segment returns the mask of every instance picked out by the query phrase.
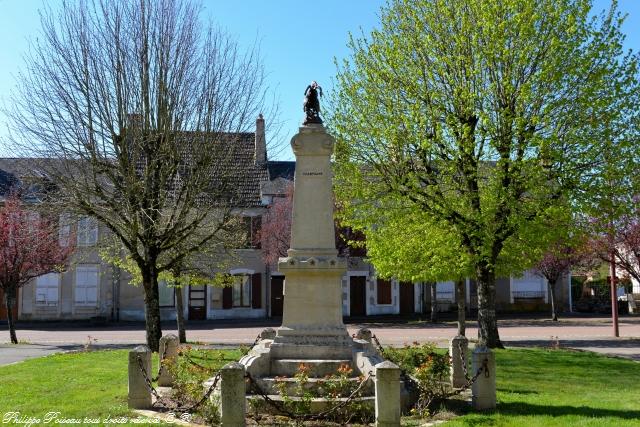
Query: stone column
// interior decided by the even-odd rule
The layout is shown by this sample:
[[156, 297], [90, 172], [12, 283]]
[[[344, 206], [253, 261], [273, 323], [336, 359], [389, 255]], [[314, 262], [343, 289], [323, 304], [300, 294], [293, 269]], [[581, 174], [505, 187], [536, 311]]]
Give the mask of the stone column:
[[495, 409], [496, 405], [496, 369], [495, 356], [491, 350], [484, 346], [475, 348], [472, 355], [473, 365], [472, 371], [474, 375], [481, 366], [483, 370], [472, 386], [472, 404], [475, 410]]
[[220, 405], [221, 425], [224, 427], [238, 427], [245, 426], [246, 407], [245, 384], [245, 366], [237, 362], [233, 362], [226, 365], [221, 369], [220, 400]]
[[401, 403], [400, 398], [400, 370], [398, 366], [388, 360], [375, 365], [375, 405], [376, 427], [399, 427], [400, 423], [401, 411], [400, 407]]
[[175, 334], [169, 334], [161, 337], [159, 344], [159, 361], [160, 365], [158, 382], [158, 386], [168, 387], [173, 386], [174, 378], [167, 367], [168, 364], [175, 364], [177, 361], [177, 351], [179, 339]]
[[141, 370], [139, 359], [142, 361], [142, 366], [148, 378], [151, 378], [151, 350], [146, 346], [138, 346], [129, 352], [128, 363], [128, 407], [134, 409], [147, 409], [152, 407], [152, 397], [145, 380], [145, 376]]
[[335, 141], [319, 123], [300, 127], [299, 132], [292, 138], [291, 145], [296, 158], [295, 182], [291, 231], [291, 247], [286, 258], [280, 258], [278, 268], [286, 277], [282, 325], [278, 330], [271, 348], [272, 356], [276, 358], [293, 359], [303, 358], [332, 359], [351, 359], [351, 339], [342, 321], [342, 290], [341, 279], [346, 269], [346, 260], [337, 256], [334, 233], [331, 157]]
[[450, 377], [452, 387], [457, 388], [463, 387], [467, 382], [464, 371], [462, 361], [462, 357], [464, 357], [467, 368], [469, 365], [467, 358], [468, 340], [465, 336], [455, 336], [450, 342], [449, 353], [451, 358]]

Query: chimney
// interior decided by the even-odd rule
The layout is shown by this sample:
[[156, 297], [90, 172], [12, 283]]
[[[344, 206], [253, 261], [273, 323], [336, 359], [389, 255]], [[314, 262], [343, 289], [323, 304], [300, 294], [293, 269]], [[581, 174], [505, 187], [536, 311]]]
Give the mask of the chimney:
[[267, 160], [266, 144], [265, 131], [265, 122], [262, 114], [260, 114], [256, 120], [255, 143], [255, 161], [256, 165], [265, 164]]

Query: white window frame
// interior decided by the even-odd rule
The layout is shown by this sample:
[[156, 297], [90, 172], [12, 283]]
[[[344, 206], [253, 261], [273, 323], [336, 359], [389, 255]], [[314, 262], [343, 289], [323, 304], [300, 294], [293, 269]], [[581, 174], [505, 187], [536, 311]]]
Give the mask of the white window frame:
[[97, 221], [93, 218], [88, 216], [83, 216], [78, 220], [77, 225], [77, 242], [78, 246], [88, 247], [89, 246], [96, 246], [98, 239], [98, 225]]
[[[240, 274], [233, 275], [232, 296], [232, 308], [252, 308], [252, 275], [244, 273]], [[239, 292], [239, 298], [240, 302], [238, 305], [235, 299]]]
[[61, 277], [60, 273], [51, 272], [43, 275], [36, 278], [35, 289], [36, 294], [35, 303], [38, 306], [57, 306], [59, 302], [60, 279]]
[[[88, 264], [83, 265], [78, 265], [75, 270], [75, 275], [74, 279], [75, 283], [74, 290], [74, 303], [78, 306], [97, 306], [98, 300], [98, 294], [100, 282], [100, 269], [98, 265]], [[89, 286], [81, 280], [79, 280], [82, 273], [89, 274], [95, 273], [96, 282], [94, 287], [93, 285]], [[95, 296], [95, 300], [88, 298], [89, 294], [89, 289], [95, 288], [94, 294]], [[82, 294], [85, 298], [80, 298]]]

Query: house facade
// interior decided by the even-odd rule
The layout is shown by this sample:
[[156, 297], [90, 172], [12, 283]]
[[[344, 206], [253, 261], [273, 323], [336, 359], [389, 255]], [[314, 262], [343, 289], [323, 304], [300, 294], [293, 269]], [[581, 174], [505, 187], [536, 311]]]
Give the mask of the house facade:
[[[259, 244], [254, 243], [253, 235], [260, 229], [262, 216], [274, 197], [280, 197], [294, 178], [295, 162], [267, 160], [264, 118], [258, 117], [255, 132], [235, 135], [232, 141], [240, 146], [234, 159], [234, 180], [242, 196], [233, 211], [246, 223], [249, 244], [235, 250], [234, 263], [225, 272], [232, 275], [233, 285], [224, 288], [202, 285], [185, 285], [182, 293], [185, 318], [191, 321], [210, 319], [241, 319], [275, 317], [281, 316], [285, 291], [285, 277], [274, 267], [265, 264]], [[144, 320], [144, 299], [142, 287], [131, 285], [128, 274], [100, 257], [100, 245], [110, 237], [109, 228], [88, 217], [73, 217], [61, 214], [60, 243], [76, 238], [76, 250], [67, 272], [49, 274], [39, 277], [20, 289], [15, 310], [18, 320], [29, 321], [97, 319], [108, 321]], [[428, 312], [431, 308], [429, 285], [422, 283], [409, 283], [379, 278], [362, 252], [347, 253], [348, 269], [342, 279], [343, 314], [347, 317], [358, 317], [384, 315], [411, 315]], [[497, 279], [496, 309], [504, 312], [539, 311], [548, 309], [549, 295], [546, 281], [529, 271], [519, 276]], [[2, 158], [0, 162], [0, 179], [26, 180], [34, 171], [27, 159]], [[164, 320], [176, 319], [175, 289], [161, 281], [159, 285], [161, 316]], [[439, 282], [437, 286], [437, 306], [440, 311], [455, 310], [454, 282]], [[469, 310], [477, 309], [477, 289], [474, 280], [466, 279], [465, 297]], [[556, 305], [562, 310], [569, 310], [569, 281], [566, 277], [556, 297]], [[7, 318], [3, 305], [0, 309], [0, 320]]]

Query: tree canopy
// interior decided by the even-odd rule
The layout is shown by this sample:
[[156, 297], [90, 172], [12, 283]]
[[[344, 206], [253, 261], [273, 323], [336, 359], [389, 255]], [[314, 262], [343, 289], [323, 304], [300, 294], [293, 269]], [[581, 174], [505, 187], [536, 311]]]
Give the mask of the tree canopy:
[[140, 270], [144, 289], [148, 346], [157, 351], [161, 334], [157, 280], [159, 272], [172, 269], [220, 235], [234, 222], [232, 208], [243, 206], [237, 183], [241, 173], [253, 174], [253, 163], [238, 165], [238, 151], [249, 143], [247, 136], [265, 105], [265, 76], [257, 48], [244, 53], [230, 36], [200, 19], [201, 7], [187, 0], [95, 0], [63, 3], [58, 13], [48, 10], [42, 14], [42, 35], [33, 42], [10, 112], [16, 146], [24, 156], [48, 159], [39, 168], [60, 189], [56, 197], [74, 211], [95, 217], [116, 235]]
[[460, 2], [453, 0], [394, 0], [381, 10], [381, 24], [368, 35], [350, 39], [351, 57], [340, 64], [330, 123], [337, 138], [337, 192], [341, 203], [352, 206], [343, 219], [368, 231], [367, 239], [376, 232], [376, 215], [370, 214], [367, 223], [359, 222], [356, 212], [362, 205], [383, 215], [389, 198], [398, 206], [407, 206], [406, 216], [385, 235], [389, 248], [400, 263], [408, 254], [400, 252], [403, 245], [392, 245], [395, 228], [400, 236], [409, 229], [407, 222], [431, 224], [423, 236], [440, 245], [445, 237], [454, 254], [459, 251], [465, 255], [438, 256], [439, 264], [422, 264], [426, 275], [448, 268], [456, 275], [467, 264], [478, 281], [479, 325], [480, 339], [490, 346], [501, 346], [495, 316], [495, 278], [501, 265], [516, 268], [526, 265], [527, 248], [541, 237], [534, 232], [552, 224], [559, 207], [577, 208], [595, 189], [587, 187], [602, 170], [604, 149], [615, 158], [626, 141], [614, 135], [637, 114], [637, 57], [622, 51], [621, 17], [615, 8], [593, 18], [590, 0], [517, 0]]

